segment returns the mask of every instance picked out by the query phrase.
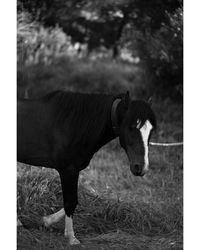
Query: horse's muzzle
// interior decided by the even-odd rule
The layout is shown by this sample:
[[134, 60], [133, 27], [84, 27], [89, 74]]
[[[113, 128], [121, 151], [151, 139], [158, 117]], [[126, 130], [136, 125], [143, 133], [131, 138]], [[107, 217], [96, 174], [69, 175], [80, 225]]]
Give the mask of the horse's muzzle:
[[130, 168], [130, 169], [133, 175], [138, 176], [144, 176], [147, 171], [146, 169], [145, 171], [144, 165], [137, 164], [133, 164], [133, 166], [131, 163]]

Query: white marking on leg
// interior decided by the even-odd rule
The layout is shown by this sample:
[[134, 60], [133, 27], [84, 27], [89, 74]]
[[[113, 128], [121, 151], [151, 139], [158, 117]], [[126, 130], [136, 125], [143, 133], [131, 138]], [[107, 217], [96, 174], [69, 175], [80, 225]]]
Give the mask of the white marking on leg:
[[43, 221], [45, 226], [48, 227], [55, 223], [59, 221], [64, 217], [65, 213], [64, 208], [62, 208], [62, 209], [55, 213], [48, 216], [43, 217]]
[[69, 240], [70, 245], [73, 245], [80, 244], [79, 240], [77, 240], [74, 234], [73, 223], [72, 217], [70, 216], [69, 218], [66, 214], [65, 217], [65, 229], [64, 233], [65, 237], [67, 237]]
[[150, 133], [150, 132], [152, 128], [153, 127], [149, 121], [148, 119], [145, 123], [140, 129], [141, 134], [144, 145], [145, 150], [144, 159], [145, 166], [144, 169], [145, 170], [147, 171], [149, 166], [148, 151], [148, 140]]
[[69, 235], [74, 237], [73, 223], [72, 218], [73, 217], [67, 217], [69, 216], [65, 215], [65, 236], [69, 236]]

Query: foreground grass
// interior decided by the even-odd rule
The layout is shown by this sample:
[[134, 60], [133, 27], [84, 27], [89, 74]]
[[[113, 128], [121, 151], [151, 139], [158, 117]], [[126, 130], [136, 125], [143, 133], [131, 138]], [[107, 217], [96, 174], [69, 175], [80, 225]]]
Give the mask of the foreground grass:
[[[150, 147], [150, 155], [151, 169], [146, 176], [142, 178], [133, 176], [129, 170], [128, 162], [124, 153], [119, 147], [117, 142], [113, 141], [108, 145], [98, 152], [92, 160], [88, 168], [82, 171], [79, 180], [79, 203], [74, 216], [74, 225], [75, 231], [82, 244], [72, 248], [77, 249], [132, 249], [137, 250], [156, 249], [182, 249], [182, 237], [183, 217], [182, 204], [183, 200], [182, 191], [182, 178], [183, 172], [182, 151], [182, 147], [170, 148]], [[41, 216], [55, 212], [63, 206], [62, 201], [62, 195], [59, 177], [56, 171], [43, 168], [39, 168], [18, 164], [18, 216], [25, 227], [18, 228], [18, 249], [72, 249], [67, 243], [63, 235], [64, 227], [64, 220], [63, 220], [48, 230], [42, 227]], [[168, 100], [159, 105], [155, 105], [155, 109], [159, 116], [159, 127], [157, 133], [152, 140], [167, 141], [174, 141], [181, 140], [182, 136], [181, 105], [169, 104]], [[168, 111], [166, 107], [170, 107], [172, 112]], [[164, 108], [167, 111], [162, 116]]]

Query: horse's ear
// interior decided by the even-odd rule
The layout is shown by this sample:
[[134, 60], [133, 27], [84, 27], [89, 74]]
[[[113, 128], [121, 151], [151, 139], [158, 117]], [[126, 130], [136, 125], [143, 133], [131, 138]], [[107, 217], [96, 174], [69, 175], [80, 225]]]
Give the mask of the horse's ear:
[[152, 97], [153, 96], [149, 97], [148, 101], [147, 101], [150, 106], [152, 106], [153, 102], [153, 98]]
[[127, 109], [131, 100], [130, 98], [129, 91], [128, 91], [124, 94], [125, 93], [121, 94], [119, 94], [115, 97], [118, 98], [120, 98], [122, 100], [123, 104], [125, 104], [124, 108], [125, 106], [125, 109]]

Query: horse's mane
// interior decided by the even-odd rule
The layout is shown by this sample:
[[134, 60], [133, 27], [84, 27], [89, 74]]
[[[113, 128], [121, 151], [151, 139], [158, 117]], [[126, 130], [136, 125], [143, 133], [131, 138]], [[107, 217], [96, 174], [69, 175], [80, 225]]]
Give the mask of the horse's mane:
[[[65, 122], [70, 122], [76, 134], [73, 138], [73, 143], [80, 142], [80, 140], [83, 144], [88, 142], [88, 140], [93, 140], [98, 137], [102, 136], [106, 128], [106, 124], [110, 124], [110, 129], [112, 129], [111, 114], [111, 109], [113, 101], [117, 98], [123, 98], [124, 95], [116, 96], [104, 94], [88, 94], [68, 92], [64, 90], [58, 90], [47, 95], [43, 100], [46, 101], [52, 101], [54, 105], [56, 114], [56, 122], [59, 124], [65, 124]], [[149, 120], [155, 129], [156, 127], [156, 119], [154, 114], [150, 106], [147, 102], [140, 100], [132, 100], [129, 106], [129, 115], [125, 116], [129, 119], [139, 119], [141, 123], [140, 126], [142, 127], [146, 120]]]

